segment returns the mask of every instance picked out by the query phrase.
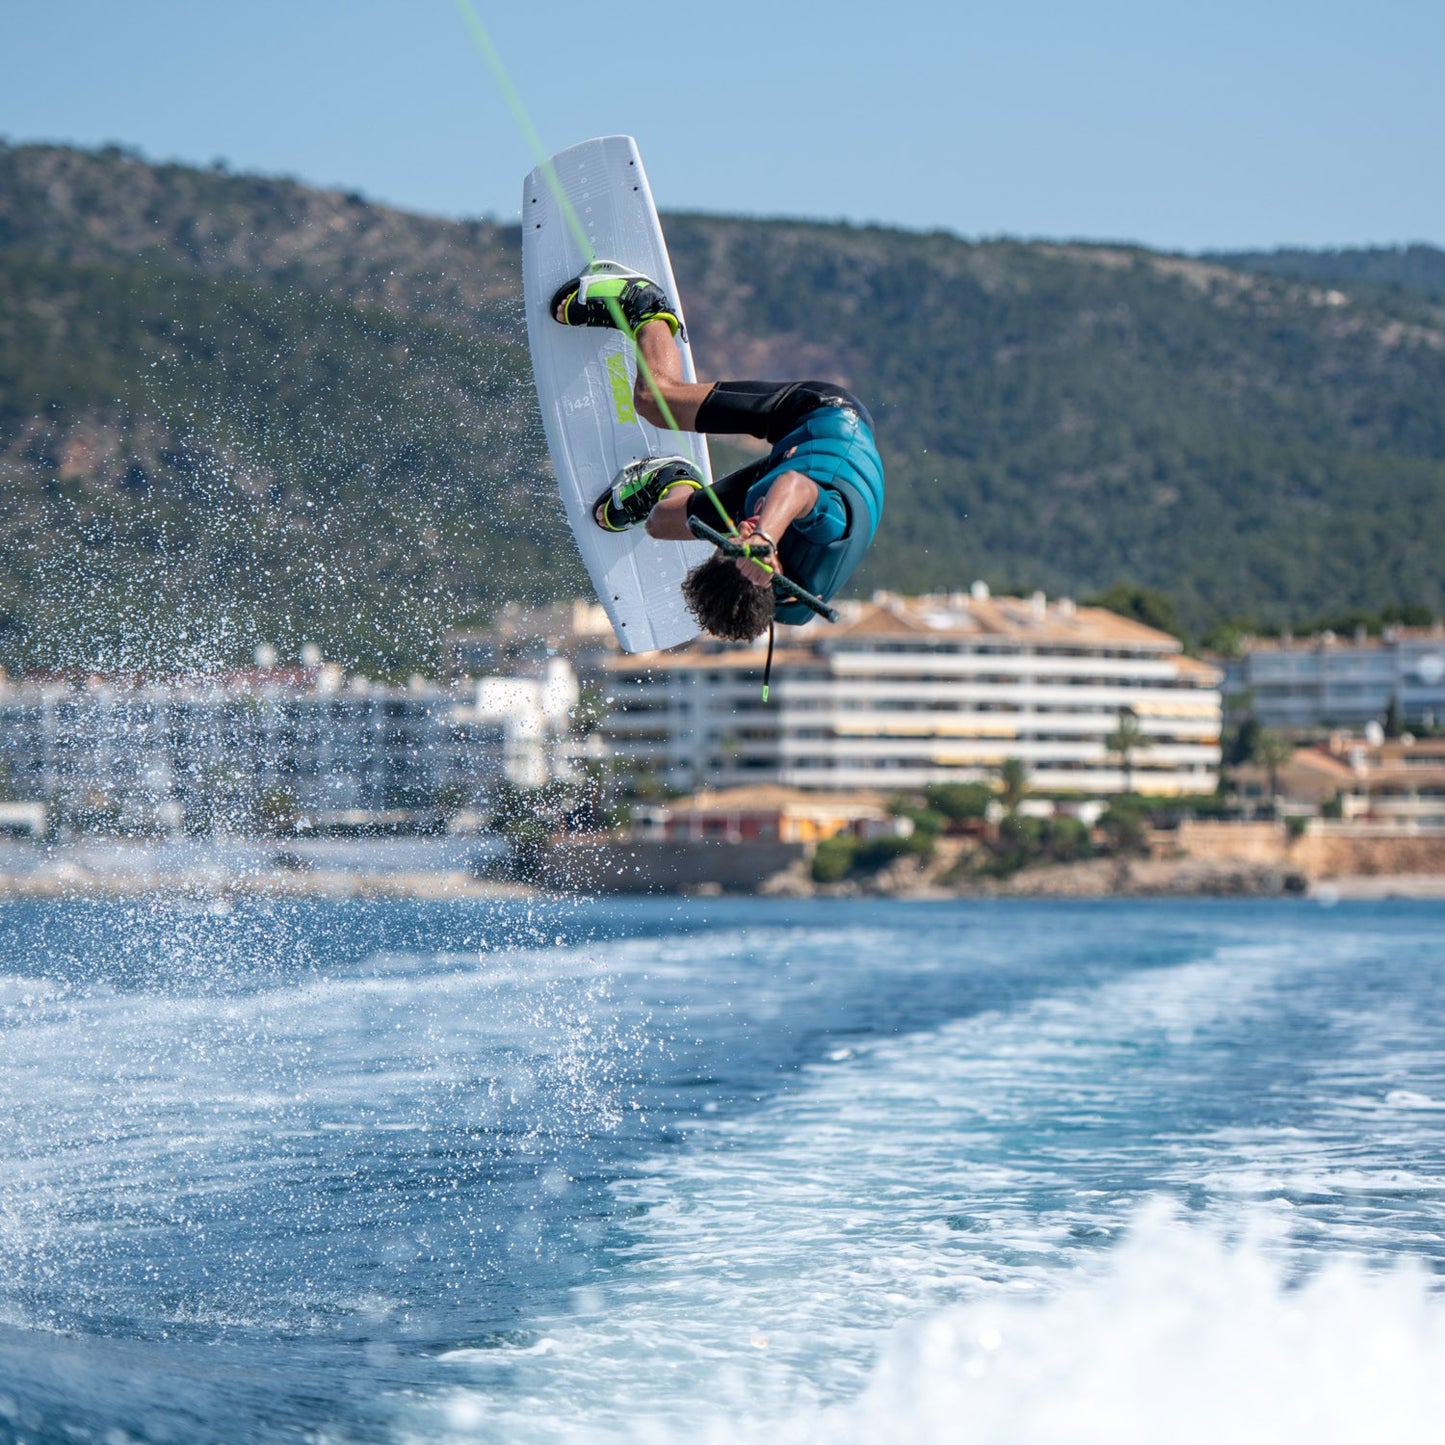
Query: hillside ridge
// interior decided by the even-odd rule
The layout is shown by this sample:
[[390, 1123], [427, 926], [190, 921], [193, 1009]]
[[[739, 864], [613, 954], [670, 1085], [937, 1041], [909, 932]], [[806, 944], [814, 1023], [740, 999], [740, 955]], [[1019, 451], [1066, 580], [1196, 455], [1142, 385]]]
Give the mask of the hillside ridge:
[[[0, 145], [0, 625], [0, 664], [11, 668], [241, 655], [262, 640], [290, 655], [308, 640], [341, 659], [387, 671], [433, 667], [442, 630], [483, 621], [505, 599], [539, 603], [586, 588], [553, 498], [522, 331], [517, 227], [422, 217], [288, 180], [148, 163], [124, 152]], [[663, 218], [700, 369], [710, 376], [828, 376], [854, 387], [874, 412], [890, 478], [884, 525], [856, 589], [953, 590], [974, 580], [1086, 596], [1120, 582], [1168, 591], [1195, 633], [1230, 614], [1275, 621], [1409, 603], [1445, 611], [1445, 305], [1427, 289], [1103, 244], [983, 240], [873, 226], [674, 213]]]

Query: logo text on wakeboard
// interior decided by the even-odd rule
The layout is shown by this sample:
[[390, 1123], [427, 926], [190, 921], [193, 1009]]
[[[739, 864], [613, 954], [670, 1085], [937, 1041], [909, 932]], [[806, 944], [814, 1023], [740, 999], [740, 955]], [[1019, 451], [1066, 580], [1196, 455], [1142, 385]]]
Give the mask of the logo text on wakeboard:
[[622, 423], [636, 422], [637, 418], [633, 402], [632, 386], [625, 355], [621, 352], [614, 352], [606, 357], [605, 365], [617, 420]]

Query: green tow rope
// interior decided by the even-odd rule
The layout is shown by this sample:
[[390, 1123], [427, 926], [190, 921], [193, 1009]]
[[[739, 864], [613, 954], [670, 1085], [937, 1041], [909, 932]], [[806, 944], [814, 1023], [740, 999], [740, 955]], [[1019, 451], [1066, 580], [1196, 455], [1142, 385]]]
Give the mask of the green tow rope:
[[[558, 179], [545, 146], [520, 97], [485, 26], [470, 0], [455, 0], [458, 13], [481, 53], [505, 102], [526, 142], [588, 265], [597, 259], [585, 230]], [[603, 298], [615, 326], [629, 341], [638, 367], [669, 429], [680, 438], [683, 434], [637, 342], [636, 334], [626, 320], [616, 298]], [[711, 484], [704, 480], [703, 488], [723, 522], [730, 537], [738, 537], [739, 531]]]
[[[557, 177], [544, 144], [503, 63], [501, 56], [470, 0], [454, 0], [461, 19], [476, 44], [574, 238], [589, 267], [597, 258], [588, 236]], [[702, 480], [702, 487], [726, 528], [726, 536], [691, 516], [687, 522], [693, 534], [718, 546], [725, 556], [748, 558], [772, 576], [774, 591], [795, 599], [833, 623], [840, 615], [823, 601], [787, 578], [774, 566], [753, 555], [750, 547], [741, 542], [739, 529], [709, 481]], [[669, 429], [680, 438], [683, 434], [637, 341], [635, 330], [629, 325], [616, 298], [603, 298], [615, 328], [629, 340], [637, 366]], [[763, 684], [763, 702], [768, 700], [775, 630], [770, 622], [767, 660]]]

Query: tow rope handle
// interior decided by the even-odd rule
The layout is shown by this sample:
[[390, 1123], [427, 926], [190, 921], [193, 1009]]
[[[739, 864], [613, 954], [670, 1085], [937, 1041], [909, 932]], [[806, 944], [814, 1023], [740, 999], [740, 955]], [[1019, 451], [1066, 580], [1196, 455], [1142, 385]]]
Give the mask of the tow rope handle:
[[[772, 581], [774, 592], [799, 602], [829, 622], [838, 623], [840, 614], [826, 602], [780, 573], [775, 572]], [[711, 543], [720, 549], [725, 556], [737, 558], [751, 556], [747, 544], [738, 539], [725, 536], [697, 518], [689, 516], [686, 522], [693, 535]]]

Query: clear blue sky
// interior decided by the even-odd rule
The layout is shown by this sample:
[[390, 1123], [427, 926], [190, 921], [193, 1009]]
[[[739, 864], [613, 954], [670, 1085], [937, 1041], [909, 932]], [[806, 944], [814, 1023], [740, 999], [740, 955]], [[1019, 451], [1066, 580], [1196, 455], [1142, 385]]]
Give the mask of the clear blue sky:
[[[1445, 241], [1445, 5], [1439, 0], [1222, 0], [1189, 6], [1161, 0], [716, 0], [715, 4], [557, 0], [475, 0], [550, 150], [605, 132], [637, 135], [660, 204], [665, 208], [854, 219], [983, 235], [1124, 239], [1172, 249]], [[0, 0], [0, 137], [134, 145], [147, 156], [297, 176], [419, 211], [512, 218], [531, 156], [449, 0]]]

